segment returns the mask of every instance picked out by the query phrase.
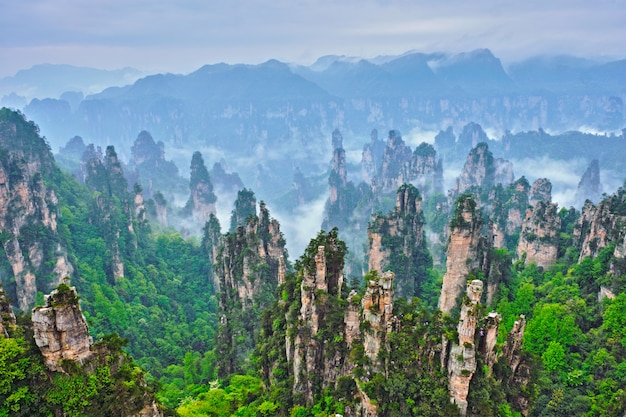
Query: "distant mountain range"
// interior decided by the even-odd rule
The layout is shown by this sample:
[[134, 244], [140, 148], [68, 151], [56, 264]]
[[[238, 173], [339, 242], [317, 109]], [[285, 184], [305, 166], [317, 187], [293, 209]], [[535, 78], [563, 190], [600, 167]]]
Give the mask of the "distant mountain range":
[[124, 85], [129, 84], [146, 75], [146, 73], [133, 68], [126, 68], [115, 70], [106, 70], [68, 65], [48, 64], [40, 64], [27, 69], [18, 71], [14, 76], [0, 78], [0, 105], [6, 101], [27, 100], [34, 98], [58, 98], [66, 92], [79, 92], [85, 95], [99, 92], [108, 87], [115, 85]]
[[[37, 124], [55, 150], [77, 134], [87, 142], [115, 145], [123, 158], [140, 131], [147, 130], [168, 149], [178, 148], [185, 159], [197, 149], [216, 151], [217, 158], [238, 159], [245, 168], [265, 172], [259, 162], [281, 165], [288, 171], [326, 166], [327, 161], [313, 155], [330, 155], [328, 139], [336, 127], [343, 133], [347, 148], [360, 148], [373, 129], [383, 131], [395, 129], [408, 134], [414, 131], [439, 131], [451, 127], [458, 133], [469, 122], [477, 122], [488, 131], [503, 133], [543, 129], [554, 133], [584, 128], [588, 131], [621, 133], [624, 126], [624, 101], [626, 97], [626, 59], [604, 63], [568, 56], [555, 56], [534, 58], [505, 67], [487, 48], [458, 54], [411, 52], [397, 56], [383, 56], [368, 60], [342, 56], [324, 56], [309, 66], [291, 65], [273, 60], [258, 65], [224, 64], [206, 65], [187, 75], [159, 74], [142, 77], [137, 70], [104, 71], [66, 66], [41, 65], [0, 81], [0, 94], [6, 94], [0, 104], [20, 109]], [[98, 85], [108, 85], [97, 93], [86, 94]], [[25, 90], [37, 98], [27, 101]]]

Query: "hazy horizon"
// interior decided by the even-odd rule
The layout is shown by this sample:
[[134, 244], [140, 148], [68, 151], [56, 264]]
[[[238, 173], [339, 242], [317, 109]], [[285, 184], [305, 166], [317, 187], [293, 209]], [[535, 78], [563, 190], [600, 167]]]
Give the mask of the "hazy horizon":
[[371, 58], [382, 55], [397, 55], [409, 51], [455, 53], [487, 48], [507, 64], [537, 55], [564, 54], [603, 60], [624, 58], [623, 41], [626, 36], [626, 6], [623, 0], [590, 2], [557, 0], [549, 2], [464, 2], [456, 0], [442, 4], [430, 1], [418, 4], [404, 0], [355, 2], [305, 1], [299, 3], [280, 1], [269, 4], [254, 0], [206, 3], [193, 0], [171, 4], [162, 1], [129, 3], [116, 0], [85, 3], [74, 0], [66, 0], [60, 4], [18, 2], [4, 8], [0, 21], [0, 78], [14, 75], [19, 70], [43, 63], [62, 64], [105, 69], [132, 67], [147, 72], [188, 73], [204, 65], [218, 62], [256, 64], [272, 59], [299, 64], [310, 64], [324, 55], [344, 55]]

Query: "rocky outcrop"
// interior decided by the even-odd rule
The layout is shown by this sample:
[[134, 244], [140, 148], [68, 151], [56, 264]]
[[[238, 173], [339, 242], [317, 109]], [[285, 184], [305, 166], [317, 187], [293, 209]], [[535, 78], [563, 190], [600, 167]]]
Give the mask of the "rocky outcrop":
[[463, 195], [458, 198], [453, 219], [450, 225], [451, 229], [446, 261], [446, 272], [443, 278], [442, 290], [437, 307], [445, 314], [449, 314], [456, 305], [457, 300], [464, 290], [467, 279], [471, 271], [482, 268], [483, 263], [485, 242], [481, 234], [481, 228], [482, 222], [476, 202], [470, 195]]
[[[107, 407], [105, 414], [133, 417], [162, 417], [163, 413], [156, 402], [153, 392], [149, 389], [142, 371], [137, 366], [131, 366], [132, 372], [128, 372], [129, 368], [122, 366], [132, 360], [121, 351], [121, 340], [111, 343], [116, 337], [102, 339], [93, 345], [86, 322], [79, 305], [76, 290], [66, 284], [61, 284], [50, 295], [46, 296], [46, 306], [33, 309], [32, 314], [33, 338], [44, 359], [50, 381], [55, 380], [54, 372], [69, 373], [73, 376], [81, 376], [86, 379], [98, 376], [99, 386], [93, 388], [93, 392], [74, 410], [80, 410], [87, 415], [86, 409], [97, 407]], [[111, 404], [111, 391], [115, 392], [117, 403]], [[53, 414], [62, 416], [64, 407], [59, 407]]]
[[238, 226], [234, 233], [229, 233], [219, 238], [219, 247], [216, 251], [216, 236], [219, 232], [219, 224], [214, 216], [211, 216], [205, 230], [204, 244], [210, 258], [214, 258], [213, 276], [215, 281], [214, 285], [219, 291], [220, 321], [221, 325], [218, 333], [220, 360], [220, 375], [227, 375], [238, 371], [244, 360], [254, 347], [254, 335], [258, 332], [260, 321], [252, 317], [259, 314], [272, 300], [276, 288], [284, 279], [286, 268], [285, 260], [287, 256], [284, 239], [277, 221], [271, 218], [265, 204], [261, 202], [258, 216], [249, 216], [245, 226]]
[[467, 413], [467, 408], [468, 404], [467, 400], [471, 380], [476, 370], [476, 355], [475, 338], [476, 328], [478, 321], [478, 307], [482, 293], [483, 287], [483, 282], [479, 280], [474, 280], [467, 285], [466, 296], [461, 305], [460, 317], [457, 329], [459, 336], [458, 342], [452, 343], [448, 364], [448, 372], [449, 386], [451, 401], [459, 406], [461, 416], [464, 417]]
[[496, 187], [490, 192], [489, 197], [491, 210], [490, 219], [490, 232], [492, 247], [497, 248], [510, 247], [512, 238], [516, 235], [518, 236], [529, 204], [528, 195], [530, 186], [525, 178], [522, 177], [505, 188]]
[[[209, 265], [213, 266], [218, 258], [219, 251], [222, 240], [220, 223], [216, 216], [211, 215], [208, 222], [205, 225], [203, 229], [203, 236], [202, 245], [209, 259]], [[208, 277], [211, 279], [216, 292], [220, 292], [220, 277], [212, 271], [212, 267]]]
[[432, 144], [422, 143], [413, 150], [412, 157], [405, 166], [403, 174], [403, 179], [405, 183], [410, 183], [416, 186], [426, 198], [433, 194], [443, 193], [443, 171], [442, 160], [436, 158], [436, 152]]
[[394, 292], [393, 288], [394, 272], [385, 272], [380, 275], [374, 274], [373, 279], [366, 282], [366, 290], [362, 300], [362, 322], [365, 326], [365, 330], [363, 336], [363, 341], [365, 354], [370, 360], [375, 370], [380, 370], [378, 354], [383, 349], [388, 350], [390, 346], [385, 346], [387, 339], [387, 334], [392, 330], [393, 320], [393, 302]]
[[465, 149], [465, 152], [470, 149], [477, 147], [478, 144], [482, 142], [487, 142], [488, 138], [486, 134], [482, 128], [480, 124], [471, 122], [464, 126], [458, 138], [458, 145]]
[[432, 267], [432, 260], [427, 248], [427, 244], [424, 234], [424, 218], [421, 208], [422, 198], [415, 186], [404, 184], [397, 191], [395, 210], [385, 216], [376, 214], [372, 219], [368, 228], [369, 249], [368, 254], [368, 270], [381, 272], [390, 269], [395, 273], [396, 296], [406, 297], [420, 296], [422, 287], [427, 277], [427, 269]]
[[366, 183], [371, 184], [374, 182], [375, 178], [380, 177], [382, 170], [382, 162], [385, 149], [385, 142], [378, 139], [378, 132], [375, 128], [371, 133], [370, 138], [370, 142], [365, 144], [362, 151], [361, 170], [362, 178]]
[[35, 308], [32, 313], [32, 318], [35, 342], [43, 355], [46, 367], [53, 371], [63, 372], [62, 361], [73, 361], [81, 363], [88, 359], [92, 356], [91, 348], [92, 340], [89, 334], [85, 318], [78, 304], [78, 297], [75, 288], [62, 284], [47, 297], [45, 307]]
[[558, 214], [558, 207], [556, 203], [545, 203], [540, 200], [533, 209], [529, 208], [526, 213], [526, 217], [523, 224], [517, 249], [517, 253], [520, 258], [526, 256], [526, 263], [533, 262], [538, 266], [545, 268], [557, 261], [559, 242], [559, 235], [561, 224], [561, 219]]
[[413, 155], [410, 147], [406, 145], [401, 136], [400, 132], [392, 129], [389, 133], [383, 156], [381, 174], [376, 183], [376, 189], [384, 194], [393, 193], [404, 183], [407, 182], [404, 177], [406, 170], [406, 166], [412, 158]]
[[506, 343], [503, 348], [502, 357], [510, 367], [512, 371], [511, 378], [514, 378], [515, 373], [521, 361], [521, 351], [526, 321], [524, 315], [520, 315], [518, 320], [514, 324], [513, 328], [509, 334], [508, 334]]
[[507, 381], [504, 381], [508, 386], [511, 393], [510, 401], [514, 407], [518, 410], [525, 416], [529, 416], [530, 406], [530, 397], [532, 390], [529, 390], [528, 386], [531, 382], [531, 366], [522, 359], [522, 345], [526, 321], [524, 315], [520, 315], [518, 320], [514, 324], [513, 328], [507, 337], [500, 360], [504, 360], [511, 370], [510, 376]]
[[[365, 238], [365, 228], [370, 214], [366, 208], [372, 204], [372, 191], [369, 185], [362, 183], [356, 188], [353, 182], [347, 180], [346, 154], [343, 148], [343, 139], [339, 131], [335, 130], [332, 135], [333, 154], [328, 181], [329, 187], [329, 197], [325, 205], [322, 229], [327, 230], [337, 227], [346, 235], [352, 236], [355, 243], [352, 247], [356, 247], [356, 242]], [[359, 212], [355, 211], [358, 204], [362, 206]]]
[[579, 261], [588, 256], [595, 257], [604, 248], [611, 244], [616, 244], [616, 253], [620, 254], [623, 250], [626, 234], [624, 227], [626, 224], [626, 188], [620, 187], [614, 194], [606, 198], [599, 203], [597, 207], [593, 205], [590, 201], [587, 201], [583, 207], [581, 215], [575, 227], [573, 235], [574, 244], [580, 247], [580, 252]]
[[[3, 246], [15, 283], [15, 293], [9, 296], [17, 302], [17, 307], [23, 311], [28, 311], [34, 304], [37, 291], [49, 292], [65, 278], [73, 274], [73, 268], [69, 262], [57, 231], [57, 216], [56, 207], [58, 203], [55, 193], [45, 185], [44, 178], [54, 170], [54, 160], [47, 144], [39, 135], [35, 125], [24, 120], [22, 115], [4, 109], [0, 121], [0, 148], [2, 149], [0, 161], [0, 241]], [[52, 277], [48, 281], [37, 278], [45, 276]]]
[[548, 179], [544, 178], [539, 178], [534, 182], [530, 191], [529, 200], [529, 204], [533, 207], [540, 201], [547, 203], [551, 203], [551, 198], [552, 184]]
[[514, 179], [511, 162], [500, 159], [495, 159], [485, 142], [481, 142], [471, 149], [463, 168], [454, 186], [448, 193], [450, 198], [454, 199], [459, 195], [475, 187], [487, 190], [497, 184], [502, 184], [505, 186], [511, 183]]
[[497, 312], [490, 312], [487, 316], [485, 320], [484, 328], [481, 329], [481, 334], [482, 342], [481, 349], [485, 359], [485, 363], [491, 372], [493, 369], [493, 365], [498, 361], [498, 352], [496, 347], [498, 335], [498, 331], [502, 318]]
[[233, 210], [231, 213], [230, 227], [229, 232], [234, 233], [238, 227], [242, 226], [245, 227], [249, 218], [256, 216], [257, 202], [254, 192], [250, 189], [245, 188], [238, 191]]
[[[305, 266], [300, 291], [300, 311], [298, 317], [299, 322], [293, 344], [287, 343], [288, 348], [292, 346], [293, 351], [287, 353], [287, 357], [291, 359], [294, 378], [293, 392], [302, 394], [308, 403], [312, 403], [316, 389], [313, 382], [317, 379], [323, 381], [322, 387], [327, 386], [337, 380], [342, 367], [341, 363], [343, 359], [339, 351], [332, 355], [326, 355], [324, 351], [324, 340], [319, 340], [318, 333], [325, 325], [327, 301], [329, 297], [336, 297], [340, 294], [343, 283], [343, 253], [340, 262], [337, 255], [342, 249], [334, 245], [334, 239], [324, 246], [319, 246], [313, 258], [313, 263]], [[320, 358], [327, 358], [326, 362], [320, 363]]]
[[[215, 267], [214, 272], [219, 279], [222, 296], [231, 292], [236, 295], [236, 299], [241, 305], [244, 310], [253, 305], [262, 293], [268, 291], [272, 292], [278, 285], [285, 272], [284, 258], [286, 257], [285, 242], [278, 222], [270, 216], [267, 207], [261, 201], [259, 217], [255, 216], [249, 218], [246, 227], [238, 227], [235, 233], [223, 236], [217, 254], [213, 253], [215, 257]], [[267, 267], [269, 271], [265, 274], [260, 274], [262, 265]]]
[[576, 197], [576, 202], [584, 202], [585, 200], [589, 200], [595, 203], [598, 203], [602, 197], [602, 186], [600, 178], [600, 169], [598, 160], [594, 158], [582, 176], [577, 188]]
[[329, 204], [334, 205], [338, 203], [340, 193], [346, 187], [347, 181], [346, 159], [345, 152], [343, 148], [343, 139], [340, 132], [336, 129], [332, 133], [333, 154], [331, 171], [331, 175], [329, 179], [330, 190], [329, 199]]
[[[443, 171], [441, 159], [437, 159], [434, 147], [430, 144], [422, 143], [412, 152], [410, 147], [405, 144], [399, 132], [391, 129], [386, 145], [382, 154], [382, 161], [375, 178], [370, 171], [364, 174], [364, 178], [368, 179], [377, 195], [393, 193], [403, 184], [410, 183], [417, 187], [426, 196], [436, 193], [441, 193], [443, 189]], [[373, 157], [372, 152], [367, 153], [364, 151], [362, 163], [362, 167], [374, 165], [378, 168], [378, 164], [373, 164], [369, 159]]]
[[469, 154], [461, 172], [455, 183], [453, 188], [448, 193], [449, 197], [453, 199], [473, 187], [485, 188], [486, 189], [491, 188], [495, 182], [496, 168], [493, 156], [486, 143], [482, 142], [472, 149]]
[[344, 315], [344, 328], [345, 340], [348, 347], [352, 348], [355, 342], [361, 341], [361, 334], [360, 330], [361, 320], [361, 303], [362, 299], [355, 290], [352, 289], [347, 299], [348, 305]]
[[159, 191], [173, 190], [182, 191], [181, 184], [183, 179], [179, 177], [179, 171], [174, 162], [165, 160], [165, 144], [161, 141], [155, 142], [150, 133], [144, 130], [138, 134], [131, 148], [131, 158], [127, 172], [133, 172], [137, 182], [141, 183], [146, 197], [150, 197]]
[[110, 257], [108, 260], [111, 273], [111, 278], [115, 280], [124, 277], [124, 263], [122, 255], [120, 251], [119, 241], [122, 227], [132, 225], [132, 217], [126, 217], [127, 225], [118, 224], [117, 219], [115, 202], [108, 196], [104, 194], [100, 194], [95, 197], [93, 211], [95, 215], [90, 220], [104, 231], [103, 235], [109, 251]]
[[190, 196], [185, 208], [185, 212], [191, 216], [198, 224], [203, 225], [209, 218], [211, 214], [216, 214], [216, 209], [215, 205], [217, 198], [213, 190], [213, 185], [201, 153], [197, 151], [192, 156], [190, 171]]

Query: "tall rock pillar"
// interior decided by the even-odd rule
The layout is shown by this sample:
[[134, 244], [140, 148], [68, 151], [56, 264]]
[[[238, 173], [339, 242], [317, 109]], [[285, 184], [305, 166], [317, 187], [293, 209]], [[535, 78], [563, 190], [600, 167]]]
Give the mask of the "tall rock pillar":
[[462, 303], [458, 327], [457, 328], [459, 336], [458, 343], [453, 343], [450, 352], [450, 357], [448, 363], [448, 368], [449, 386], [451, 401], [459, 406], [462, 417], [466, 416], [467, 412], [467, 400], [471, 380], [476, 370], [476, 348], [474, 343], [476, 328], [478, 320], [478, 307], [483, 289], [483, 282], [479, 280], [474, 280], [467, 285], [466, 296]]

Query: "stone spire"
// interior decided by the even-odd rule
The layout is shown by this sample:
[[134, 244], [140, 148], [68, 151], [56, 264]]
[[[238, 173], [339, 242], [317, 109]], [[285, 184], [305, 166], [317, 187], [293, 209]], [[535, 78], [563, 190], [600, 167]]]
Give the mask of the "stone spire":
[[451, 229], [450, 240], [447, 251], [446, 272], [443, 278], [442, 290], [437, 307], [446, 315], [456, 306], [457, 299], [461, 294], [471, 271], [482, 266], [482, 248], [484, 244], [481, 234], [481, 220], [475, 200], [470, 195], [462, 195], [457, 201], [454, 217], [450, 225]]
[[458, 343], [453, 343], [450, 352], [448, 364], [448, 372], [449, 386], [451, 401], [459, 406], [461, 412], [461, 416], [465, 417], [467, 413], [467, 400], [471, 380], [476, 370], [476, 349], [474, 344], [476, 328], [478, 321], [478, 308], [483, 289], [483, 282], [479, 280], [474, 280], [467, 285], [466, 296], [462, 303], [459, 321], [457, 329], [459, 337]]

